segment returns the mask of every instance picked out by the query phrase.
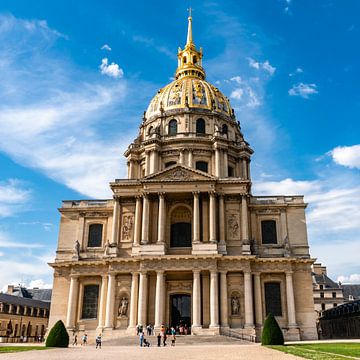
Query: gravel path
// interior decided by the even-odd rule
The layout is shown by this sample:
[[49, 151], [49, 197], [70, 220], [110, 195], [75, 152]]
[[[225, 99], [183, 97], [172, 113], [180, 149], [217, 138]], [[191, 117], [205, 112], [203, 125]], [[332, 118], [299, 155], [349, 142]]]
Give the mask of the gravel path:
[[104, 346], [101, 350], [97, 350], [92, 346], [83, 347], [79, 346], [66, 349], [55, 349], [39, 351], [29, 351], [16, 353], [0, 354], [0, 360], [10, 359], [43, 360], [98, 360], [102, 359], [111, 360], [120, 360], [124, 359], [139, 360], [166, 360], [180, 358], [195, 360], [237, 360], [241, 359], [246, 360], [266, 360], [271, 359], [275, 360], [298, 359], [304, 359], [263, 347], [257, 343], [253, 345], [195, 345], [187, 346], [185, 345], [173, 347], [159, 348], [155, 347], [145, 348], [125, 346]]

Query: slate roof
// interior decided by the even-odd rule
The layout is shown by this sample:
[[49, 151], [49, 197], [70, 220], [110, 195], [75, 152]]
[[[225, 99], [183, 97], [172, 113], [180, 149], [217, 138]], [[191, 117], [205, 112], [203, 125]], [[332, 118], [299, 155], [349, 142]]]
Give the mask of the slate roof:
[[344, 298], [345, 300], [349, 300], [349, 295], [352, 295], [355, 301], [360, 299], [360, 284], [353, 284], [345, 285], [347, 284], [343, 285], [342, 284]]
[[340, 289], [340, 285], [329, 278], [327, 275], [323, 274], [319, 275], [314, 273], [312, 273], [313, 278], [316, 284], [323, 285], [325, 286], [325, 289], [328, 288]]
[[49, 302], [51, 301], [52, 289], [41, 289], [37, 288], [29, 289], [26, 288], [21, 286], [16, 286], [18, 287], [14, 287], [13, 291], [10, 295], [37, 300], [45, 301]]
[[0, 302], [8, 304], [18, 305], [32, 307], [38, 307], [44, 309], [50, 309], [50, 302], [40, 301], [41, 300], [36, 300], [15, 295], [3, 294], [0, 293]]

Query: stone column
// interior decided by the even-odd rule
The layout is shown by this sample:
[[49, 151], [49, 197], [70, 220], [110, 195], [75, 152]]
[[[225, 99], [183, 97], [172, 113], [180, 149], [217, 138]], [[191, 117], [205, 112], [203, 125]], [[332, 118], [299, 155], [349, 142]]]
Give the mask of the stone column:
[[191, 167], [192, 169], [193, 165], [193, 151], [191, 148], [188, 152], [188, 167]]
[[[26, 316], [28, 311], [28, 307], [26, 306], [24, 306], [24, 310], [23, 315]], [[0, 313], [2, 311], [1, 306], [3, 304], [0, 304]]]
[[286, 211], [285, 209], [281, 209], [280, 212], [281, 231], [281, 240], [284, 241], [287, 237], [288, 236], [287, 229], [287, 220]]
[[262, 303], [261, 288], [261, 284], [260, 273], [258, 273], [260, 272], [254, 273], [254, 286], [255, 306], [255, 314], [256, 326], [261, 327], [263, 323], [262, 310]]
[[129, 169], [128, 178], [131, 179], [135, 178], [134, 174], [135, 170], [134, 172], [135, 169], [134, 162], [133, 160], [130, 160], [129, 165]]
[[142, 197], [138, 196], [136, 198], [135, 218], [134, 238], [134, 245], [137, 246], [140, 244], [141, 236], [141, 226], [142, 218], [141, 220], [142, 208]]
[[147, 273], [145, 272], [140, 272], [139, 296], [138, 305], [138, 324], [141, 325], [146, 326], [147, 320], [147, 302], [148, 282]]
[[158, 243], [164, 243], [165, 241], [165, 236], [166, 216], [166, 211], [165, 198], [164, 193], [159, 193], [159, 202], [158, 221]]
[[153, 173], [157, 171], [158, 169], [158, 152], [159, 151], [155, 150], [150, 154], [152, 154], [151, 159], [150, 169], [150, 173]]
[[248, 179], [247, 168], [247, 162], [246, 158], [243, 158], [242, 161], [242, 175], [244, 176], [241, 176], [245, 179]]
[[216, 243], [216, 196], [215, 192], [210, 192], [209, 196], [210, 196], [209, 218], [210, 222], [209, 231], [210, 229], [209, 237], [209, 241], [213, 243]]
[[119, 226], [120, 208], [120, 204], [118, 199], [116, 198], [114, 198], [113, 218], [112, 229], [112, 235], [111, 242], [112, 244], [116, 244], [118, 243], [119, 233]]
[[226, 243], [225, 242], [225, 213], [224, 200], [224, 196], [223, 194], [219, 194], [219, 242], [222, 244]]
[[221, 326], [223, 327], [227, 327], [229, 326], [228, 319], [228, 304], [227, 283], [227, 271], [221, 271], [220, 274], [220, 289], [221, 293], [220, 297], [221, 311]]
[[201, 327], [201, 289], [200, 270], [195, 269], [197, 270], [193, 270], [193, 300], [192, 304], [193, 320], [192, 328], [197, 327]]
[[72, 275], [71, 278], [70, 282], [70, 286], [68, 300], [67, 314], [66, 321], [66, 327], [69, 328], [74, 328], [75, 326], [75, 322], [76, 312], [78, 301], [79, 281], [77, 275]]
[[211, 270], [210, 275], [210, 327], [214, 328], [219, 327], [219, 312], [218, 291], [218, 272], [215, 270]]
[[150, 202], [149, 198], [147, 194], [143, 194], [143, 204], [142, 223], [142, 234], [141, 243], [144, 244], [148, 244], [149, 242], [149, 225], [150, 217], [149, 219], [150, 209]]
[[[30, 314], [30, 316], [33, 316], [34, 314], [34, 309], [35, 308], [31, 307]], [[10, 312], [10, 307], [9, 309], [9, 314]]]
[[252, 285], [252, 279], [251, 272], [249, 271], [245, 271], [244, 274], [244, 289], [245, 321], [245, 327], [254, 327], [253, 318], [253, 306]]
[[185, 163], [184, 150], [185, 149], [181, 149], [180, 151], [179, 162], [180, 164], [184, 164]]
[[111, 273], [108, 276], [108, 286], [107, 290], [106, 309], [106, 314], [105, 327], [108, 328], [113, 328], [114, 314], [115, 294], [116, 279], [115, 274]]
[[215, 151], [215, 176], [217, 177], [221, 177], [221, 172], [220, 155], [220, 149], [216, 148]]
[[241, 210], [241, 229], [242, 239], [243, 243], [247, 243], [249, 239], [248, 219], [248, 214], [247, 199], [246, 195], [242, 195]]
[[293, 273], [289, 271], [290, 272], [286, 272], [286, 289], [287, 301], [288, 321], [288, 326], [291, 327], [296, 327], [297, 325], [296, 320], [295, 303], [294, 299], [293, 282]]
[[158, 272], [157, 270], [156, 290], [155, 301], [155, 328], [160, 328], [164, 321], [164, 317], [165, 293], [165, 281], [164, 272], [163, 270], [159, 270]]
[[228, 177], [228, 152], [224, 150], [223, 153], [224, 160], [223, 163], [223, 173], [224, 177]]
[[129, 324], [129, 328], [135, 328], [137, 323], [137, 313], [138, 297], [139, 277], [137, 272], [133, 272], [132, 275], [131, 291], [130, 300], [130, 307]]
[[200, 218], [199, 199], [199, 192], [193, 192], [193, 198], [194, 196], [193, 205], [194, 209], [193, 210], [193, 242], [195, 243], [199, 243], [200, 241]]
[[102, 277], [101, 290], [100, 295], [99, 312], [99, 316], [98, 327], [102, 327], [101, 328], [105, 326], [105, 314], [106, 314], [105, 310], [106, 310], [105, 306], [106, 302], [107, 286], [107, 279], [108, 281], [107, 275], [103, 274]]

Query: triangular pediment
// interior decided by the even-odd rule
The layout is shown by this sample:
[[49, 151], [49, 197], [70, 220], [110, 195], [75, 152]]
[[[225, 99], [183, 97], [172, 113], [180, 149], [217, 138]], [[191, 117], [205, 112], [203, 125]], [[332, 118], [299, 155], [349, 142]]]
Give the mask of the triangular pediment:
[[215, 180], [215, 177], [201, 171], [193, 169], [189, 167], [183, 165], [177, 164], [163, 170], [154, 174], [149, 175], [142, 180], [145, 181], [202, 181], [211, 181]]

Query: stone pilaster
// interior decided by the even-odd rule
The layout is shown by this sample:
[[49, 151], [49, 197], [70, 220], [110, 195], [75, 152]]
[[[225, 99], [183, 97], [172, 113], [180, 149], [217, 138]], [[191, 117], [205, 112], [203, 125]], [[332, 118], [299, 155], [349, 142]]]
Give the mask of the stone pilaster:
[[142, 211], [142, 197], [138, 196], [136, 198], [135, 217], [134, 239], [134, 246], [138, 246], [140, 244], [141, 236], [141, 229], [142, 217], [141, 219]]
[[107, 298], [106, 301], [106, 314], [105, 327], [108, 328], [113, 328], [114, 324], [114, 314], [115, 294], [116, 278], [115, 274], [111, 273], [108, 276]]
[[224, 177], [228, 177], [228, 153], [225, 149], [223, 152], [223, 173]]
[[117, 244], [118, 242], [119, 234], [119, 230], [120, 210], [120, 204], [119, 199], [115, 198], [114, 199], [113, 217], [112, 228], [112, 232], [111, 243], [113, 244]]
[[191, 167], [192, 169], [193, 165], [193, 152], [191, 148], [188, 152], [188, 167]]
[[99, 312], [98, 328], [103, 328], [105, 325], [106, 305], [107, 284], [108, 277], [106, 276], [108, 275], [103, 274], [102, 277], [101, 289], [100, 293]]
[[66, 327], [72, 330], [75, 326], [75, 322], [76, 314], [78, 299], [79, 285], [79, 281], [78, 276], [77, 276], [72, 275], [70, 281], [70, 286], [68, 300], [67, 314], [66, 321]]
[[138, 300], [139, 274], [135, 272], [133, 273], [132, 274], [131, 291], [130, 298], [130, 307], [129, 324], [129, 328], [133, 330], [136, 326], [137, 322]]
[[248, 328], [253, 328], [254, 326], [253, 311], [253, 306], [252, 285], [252, 279], [251, 272], [247, 271], [245, 272], [244, 273], [244, 286], [245, 318], [245, 327]]
[[261, 282], [260, 273], [258, 272], [254, 274], [254, 282], [255, 310], [255, 315], [256, 325], [257, 327], [261, 327], [263, 323], [262, 308], [262, 303], [261, 286]]
[[210, 198], [209, 215], [210, 224], [209, 225], [209, 241], [212, 243], [216, 243], [216, 196], [215, 192], [210, 192], [209, 194]]
[[291, 327], [297, 327], [296, 318], [295, 303], [294, 299], [293, 282], [293, 273], [291, 272], [286, 272], [286, 293], [287, 301], [288, 321], [288, 326]]
[[242, 254], [245, 255], [250, 255], [251, 253], [249, 237], [249, 231], [248, 210], [247, 199], [246, 195], [242, 195], [241, 208], [241, 225], [242, 245]]

